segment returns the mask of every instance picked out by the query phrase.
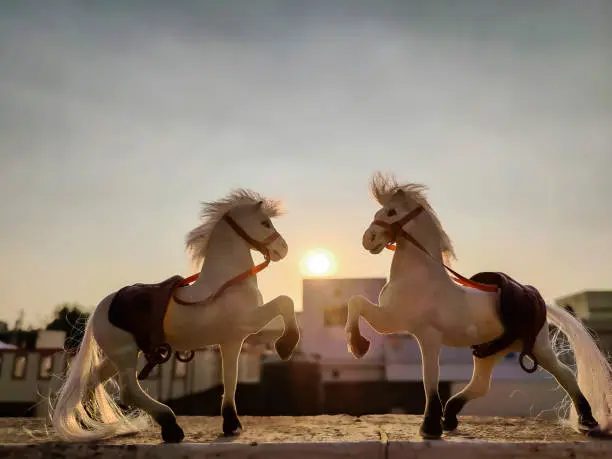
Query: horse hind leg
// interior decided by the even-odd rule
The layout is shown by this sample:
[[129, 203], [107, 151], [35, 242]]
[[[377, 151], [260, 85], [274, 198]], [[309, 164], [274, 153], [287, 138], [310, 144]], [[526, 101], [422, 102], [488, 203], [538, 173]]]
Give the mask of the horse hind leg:
[[106, 357], [103, 357], [101, 361], [93, 371], [94, 376], [88, 389], [90, 394], [94, 392], [97, 387], [103, 384], [117, 374], [117, 370], [113, 362]]
[[[117, 374], [117, 370], [114, 364], [107, 358], [103, 357], [102, 361], [93, 369], [93, 377], [88, 386], [86, 392], [85, 400], [91, 401], [95, 400], [95, 396], [96, 390], [110, 379]], [[92, 406], [88, 403], [83, 406], [90, 416], [95, 416], [95, 413], [91, 410]], [[125, 407], [118, 404], [119, 408], [124, 409]]]
[[[117, 368], [111, 360], [107, 358], [105, 358], [96, 369], [97, 378], [90, 390], [91, 397], [98, 386], [102, 385], [115, 376], [119, 375]], [[129, 392], [126, 390], [120, 390], [119, 399], [117, 406], [124, 412], [128, 412], [132, 403], [129, 397]]]
[[184, 433], [177, 421], [176, 416], [170, 407], [150, 397], [141, 387], [137, 379], [137, 372], [136, 368], [138, 360], [138, 352], [132, 352], [114, 358], [114, 363], [119, 370], [119, 377], [121, 392], [121, 401], [122, 405], [129, 405], [138, 407], [148, 414], [160, 425], [162, 438], [167, 443], [178, 443], [184, 439]]
[[452, 431], [456, 429], [458, 425], [458, 420], [457, 416], [469, 401], [485, 396], [488, 392], [490, 388], [492, 374], [495, 364], [499, 362], [503, 356], [514, 350], [513, 348], [509, 348], [503, 351], [484, 358], [473, 357], [474, 363], [473, 374], [469, 383], [459, 392], [451, 397], [446, 403], [443, 414], [443, 429], [447, 431]]
[[566, 392], [570, 398], [578, 415], [578, 426], [580, 430], [587, 433], [591, 432], [595, 433], [599, 425], [592, 413], [591, 406], [580, 389], [575, 375], [569, 367], [559, 360], [552, 346], [548, 332], [548, 328], [546, 325], [538, 335], [534, 344], [533, 353], [538, 361], [539, 365], [552, 375]]
[[[135, 406], [148, 414], [160, 425], [162, 432], [162, 438], [167, 442], [179, 442], [184, 438], [184, 434], [177, 422], [174, 412], [167, 406], [153, 399], [141, 388], [136, 376], [139, 350], [133, 336], [129, 333], [112, 325], [107, 319], [110, 300], [101, 305], [97, 318], [97, 326], [95, 330], [96, 339], [109, 362], [119, 374], [120, 401], [117, 405], [124, 410], [128, 406]], [[111, 370], [101, 364], [98, 368], [100, 372], [99, 379], [109, 374]]]

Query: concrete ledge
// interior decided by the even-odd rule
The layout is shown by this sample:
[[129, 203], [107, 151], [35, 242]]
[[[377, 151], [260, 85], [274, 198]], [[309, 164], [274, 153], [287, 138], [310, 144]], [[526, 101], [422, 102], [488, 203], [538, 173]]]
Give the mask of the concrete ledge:
[[22, 418], [0, 418], [0, 458], [38, 459], [48, 457], [64, 457], [77, 458], [94, 457], [102, 459], [129, 458], [166, 459], [178, 457], [186, 459], [206, 457], [239, 459], [248, 458], [279, 458], [288, 456], [292, 459], [309, 458], [363, 458], [386, 459], [403, 458], [448, 459], [481, 458], [510, 459], [533, 457], [557, 459], [568, 458], [612, 459], [612, 441], [588, 438], [556, 423], [537, 419], [464, 417], [458, 431], [438, 441], [424, 441], [417, 435], [421, 417], [406, 415], [378, 415], [355, 417], [341, 415], [306, 417], [245, 417], [241, 419], [245, 430], [240, 436], [228, 439], [220, 436], [220, 417], [183, 417], [178, 419], [187, 434], [182, 444], [162, 444], [158, 428], [134, 436], [115, 439], [94, 444], [70, 444], [59, 442], [53, 435], [47, 436], [45, 424], [42, 419]]

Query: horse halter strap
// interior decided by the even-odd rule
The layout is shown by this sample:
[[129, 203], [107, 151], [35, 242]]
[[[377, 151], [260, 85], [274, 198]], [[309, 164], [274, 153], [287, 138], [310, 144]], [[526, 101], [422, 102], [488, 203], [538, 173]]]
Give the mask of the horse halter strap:
[[[415, 218], [423, 212], [423, 207], [419, 205], [402, 218], [392, 223], [388, 223], [381, 220], [374, 219], [373, 223], [384, 228], [389, 232], [391, 236], [393, 241], [396, 241], [399, 235], [410, 236], [410, 239], [414, 239], [403, 228], [407, 223]], [[395, 250], [388, 247], [393, 245], [388, 243], [387, 247], [393, 250]], [[418, 246], [422, 246], [417, 242]]]
[[[205, 303], [219, 297], [227, 288], [255, 275], [267, 267], [271, 261], [267, 246], [279, 237], [279, 233], [275, 231], [269, 236], [262, 241], [257, 241], [247, 234], [227, 213], [223, 218], [235, 232], [255, 249], [264, 255], [264, 261], [261, 263], [241, 273], [225, 282], [215, 293], [204, 299], [191, 302], [181, 300], [174, 296], [173, 298], [176, 303], [183, 305], [193, 305]], [[199, 276], [199, 272], [183, 280], [180, 286], [185, 286], [196, 280]]]
[[267, 246], [279, 237], [279, 233], [275, 231], [269, 236], [261, 242], [254, 239], [245, 232], [227, 213], [224, 217], [224, 219], [237, 234], [241, 237], [253, 247], [265, 256], [268, 256], [268, 251]]
[[[397, 241], [398, 236], [402, 236], [434, 260], [437, 261], [422, 244], [417, 241], [413, 236], [403, 229], [404, 226], [423, 212], [424, 208], [420, 205], [398, 220], [392, 223], [388, 223], [380, 220], [375, 219], [373, 223], [386, 229], [391, 235], [393, 242], [386, 245], [387, 249], [395, 251], [397, 246], [393, 243]], [[496, 285], [487, 284], [476, 282], [465, 277], [452, 269], [442, 262], [439, 263], [456, 277], [452, 278], [457, 282], [465, 286], [488, 292], [497, 292], [498, 288]]]

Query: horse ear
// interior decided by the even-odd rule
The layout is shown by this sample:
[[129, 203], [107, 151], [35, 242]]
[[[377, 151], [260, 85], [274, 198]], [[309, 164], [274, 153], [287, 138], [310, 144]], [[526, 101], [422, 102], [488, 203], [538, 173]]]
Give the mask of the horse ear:
[[258, 203], [257, 201], [255, 208], [257, 209], [255, 210], [260, 210], [262, 208], [263, 202], [264, 201], [260, 201]]
[[402, 188], [398, 188], [394, 194], [393, 196], [396, 197], [404, 197], [405, 195], [405, 193], [403, 189]]

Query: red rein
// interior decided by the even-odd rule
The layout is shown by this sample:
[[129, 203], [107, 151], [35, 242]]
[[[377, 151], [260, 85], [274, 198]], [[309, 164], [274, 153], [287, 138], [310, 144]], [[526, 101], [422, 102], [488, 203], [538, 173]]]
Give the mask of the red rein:
[[[463, 276], [455, 271], [451, 268], [442, 263], [443, 266], [454, 275], [453, 280], [465, 286], [488, 292], [497, 292], [498, 288], [496, 285], [490, 284], [485, 284], [473, 281]], [[386, 245], [387, 250], [388, 249], [393, 251], [397, 250], [395, 244], [390, 243]], [[426, 252], [428, 255], [430, 254]]]
[[[373, 223], [386, 229], [395, 241], [399, 235], [401, 235], [426, 254], [431, 258], [436, 260], [427, 250], [424, 246], [417, 241], [414, 237], [403, 229], [403, 226], [411, 220], [415, 218], [424, 210], [422, 206], [419, 206], [400, 219], [392, 224], [375, 219]], [[462, 285], [486, 292], [498, 292], [498, 286], [490, 284], [486, 284], [473, 281], [456, 272], [445, 264], [441, 263], [446, 269], [454, 275], [453, 280]], [[386, 248], [395, 252], [397, 246], [393, 243], [387, 243]]]
[[[267, 267], [270, 262], [270, 258], [266, 246], [280, 236], [276, 231], [262, 242], [254, 240], [249, 236], [228, 216], [224, 218], [236, 232], [256, 249], [263, 253], [265, 257], [264, 261], [248, 270], [241, 273], [224, 283], [216, 292], [205, 299], [194, 302], [185, 302], [175, 297], [174, 299], [177, 303], [186, 305], [202, 303], [215, 299], [221, 295], [227, 288], [255, 275]], [[421, 205], [393, 224], [377, 220], [374, 223], [387, 229], [395, 239], [401, 234], [414, 245], [435, 260], [427, 250], [411, 235], [402, 229], [406, 223], [419, 215], [424, 210]], [[486, 292], [497, 292], [498, 288], [496, 285], [479, 283], [471, 280], [458, 273], [443, 263], [441, 264], [454, 275], [453, 280], [462, 285]], [[186, 286], [199, 278], [199, 272], [186, 278], [182, 281], [181, 286]], [[392, 251], [396, 251], [396, 244], [390, 243], [385, 247]]]
[[[252, 238], [230, 217], [227, 214], [224, 219], [236, 233], [246, 241], [254, 248], [262, 253], [265, 258], [263, 262], [239, 274], [225, 282], [220, 288], [211, 295], [205, 299], [192, 302], [188, 302], [181, 300], [174, 296], [174, 301], [183, 305], [192, 305], [205, 303], [219, 297], [227, 288], [255, 275], [267, 267], [270, 263], [270, 259], [267, 246], [269, 244], [279, 237], [279, 233], [275, 231], [263, 241], [258, 241]], [[196, 273], [184, 279], [180, 285], [185, 286], [198, 279], [200, 273]]]

